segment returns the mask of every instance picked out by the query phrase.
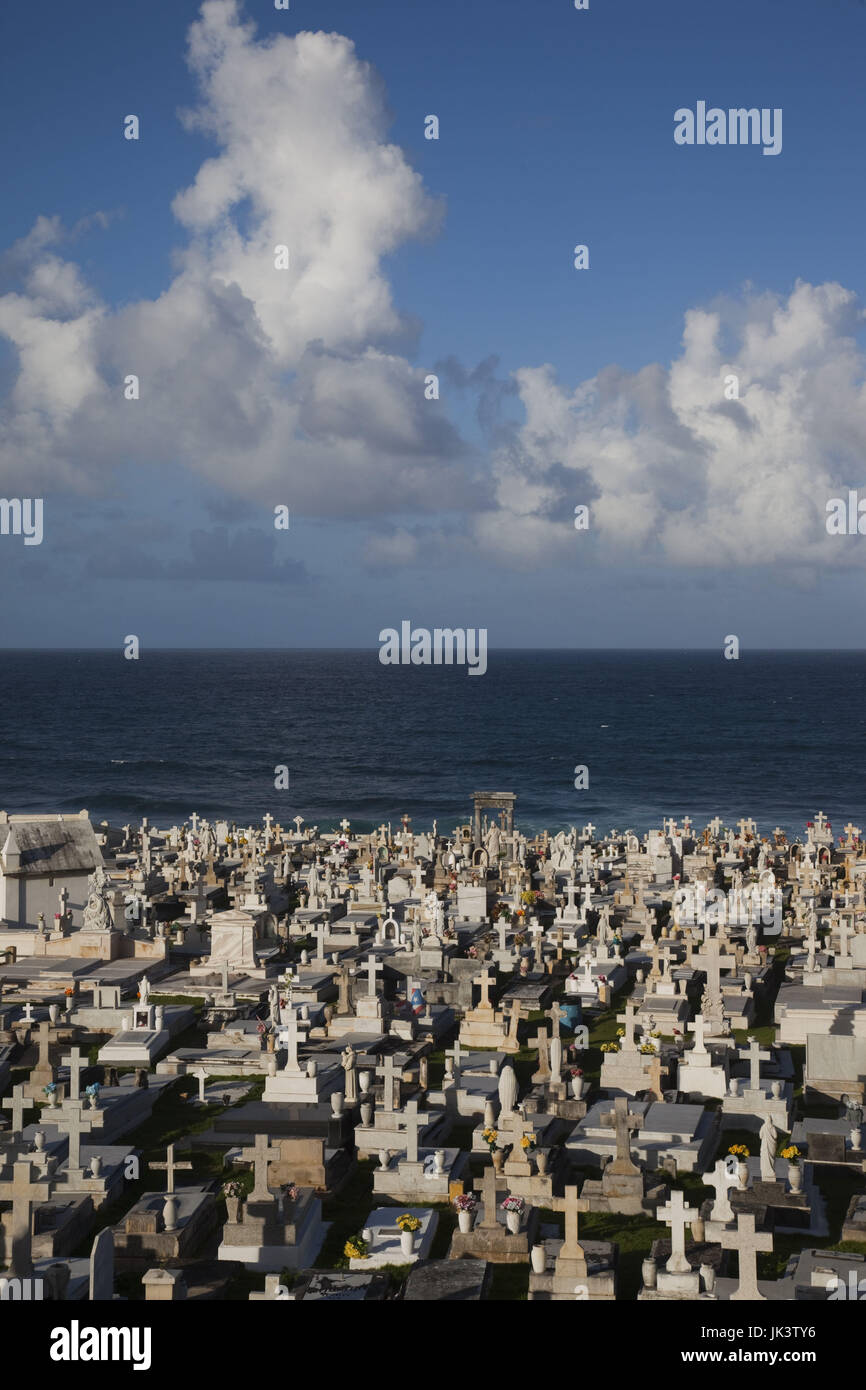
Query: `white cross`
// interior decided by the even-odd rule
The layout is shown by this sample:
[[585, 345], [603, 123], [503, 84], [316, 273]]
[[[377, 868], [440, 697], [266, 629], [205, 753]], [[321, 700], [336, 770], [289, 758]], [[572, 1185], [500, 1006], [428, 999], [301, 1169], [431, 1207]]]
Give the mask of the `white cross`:
[[70, 1099], [77, 1099], [80, 1094], [80, 1078], [83, 1067], [80, 1049], [76, 1047], [70, 1049], [70, 1053], [61, 1059], [63, 1065], [69, 1067], [70, 1075]]
[[636, 1014], [636, 1007], [632, 1004], [628, 1004], [625, 1009], [624, 1018], [625, 1033], [622, 1044], [622, 1051], [635, 1051], [637, 1046], [635, 1038]]
[[695, 1042], [693, 1050], [693, 1055], [701, 1054], [706, 1056], [705, 1037], [706, 1024], [703, 1015], [697, 1014], [693, 1023], [687, 1024], [687, 1031], [693, 1032], [695, 1036]]
[[668, 1272], [675, 1273], [689, 1272], [691, 1267], [685, 1252], [685, 1229], [698, 1215], [698, 1209], [685, 1205], [683, 1191], [674, 1188], [668, 1202], [657, 1210], [657, 1218], [671, 1227], [671, 1253], [666, 1265]]
[[722, 1231], [719, 1242], [723, 1248], [737, 1250], [739, 1266], [737, 1290], [730, 1296], [731, 1301], [766, 1301], [759, 1291], [757, 1277], [757, 1255], [759, 1251], [770, 1252], [773, 1248], [773, 1239], [770, 1233], [755, 1232], [755, 1213], [741, 1213], [737, 1215], [737, 1231]]
[[367, 960], [366, 967], [368, 975], [368, 997], [372, 998], [376, 996], [376, 979], [377, 973], [383, 971], [383, 964], [375, 955], [371, 953]]
[[299, 1071], [298, 1051], [299, 1035], [297, 1014], [292, 1006], [290, 1006], [288, 1020], [278, 1033], [276, 1038], [277, 1046], [287, 1048], [288, 1057], [286, 1065], [287, 1069], [295, 1072]]
[[12, 1180], [0, 1182], [0, 1200], [12, 1202], [11, 1260], [8, 1272], [17, 1277], [29, 1277], [32, 1272], [32, 1230], [31, 1207], [35, 1202], [48, 1200], [51, 1190], [51, 1181], [32, 1181], [33, 1166], [29, 1158], [14, 1162]]
[[418, 1135], [419, 1127], [424, 1121], [424, 1117], [419, 1117], [417, 1100], [414, 1099], [405, 1106], [403, 1111], [406, 1142], [406, 1160], [410, 1163], [418, 1163]]
[[492, 1005], [489, 997], [491, 987], [495, 984], [495, 975], [487, 968], [482, 975], [473, 979], [472, 983], [480, 986], [482, 993], [482, 997], [479, 1003], [478, 1008], [486, 1010], [492, 1009]]
[[753, 1037], [750, 1040], [748, 1052], [750, 1067], [750, 1090], [755, 1091], [761, 1090], [760, 1073], [760, 1061], [765, 1060], [770, 1060], [771, 1053], [767, 1051], [761, 1051], [759, 1041]]
[[704, 1185], [714, 1188], [715, 1198], [711, 1211], [711, 1219], [723, 1223], [733, 1221], [734, 1213], [727, 1195], [729, 1188], [737, 1185], [738, 1181], [737, 1175], [729, 1169], [724, 1159], [717, 1159], [713, 1172], [704, 1174]]
[[23, 1112], [33, 1107], [34, 1103], [24, 1097], [24, 1084], [18, 1084], [13, 1089], [11, 1098], [4, 1099], [1, 1107], [12, 1112], [12, 1130], [15, 1134], [20, 1133], [23, 1127]]
[[87, 1134], [93, 1128], [94, 1120], [89, 1114], [82, 1113], [84, 1108], [81, 1100], [73, 1100], [67, 1104], [62, 1114], [58, 1115], [56, 1122], [58, 1129], [68, 1133], [68, 1161], [67, 1166], [70, 1173], [80, 1169], [80, 1144], [82, 1134]]
[[395, 1081], [399, 1087], [402, 1077], [402, 1066], [396, 1070], [393, 1054], [389, 1054], [384, 1057], [381, 1065], [376, 1068], [376, 1076], [383, 1076], [383, 1109], [390, 1114], [394, 1112]]
[[176, 1161], [174, 1157], [175, 1147], [174, 1143], [170, 1143], [167, 1147], [166, 1154], [166, 1162], [149, 1162], [148, 1167], [155, 1170], [164, 1170], [167, 1174], [167, 1181], [166, 1194], [171, 1195], [175, 1193], [174, 1178], [176, 1170], [189, 1170], [194, 1166], [188, 1161]]

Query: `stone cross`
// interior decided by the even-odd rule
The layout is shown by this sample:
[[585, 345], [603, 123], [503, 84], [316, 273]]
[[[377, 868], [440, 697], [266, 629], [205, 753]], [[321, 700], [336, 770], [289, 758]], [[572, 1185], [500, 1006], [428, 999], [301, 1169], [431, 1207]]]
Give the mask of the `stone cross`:
[[202, 1067], [192, 1074], [198, 1079], [199, 1085], [199, 1094], [198, 1099], [200, 1103], [204, 1104], [206, 1099], [205, 1096], [205, 1087], [208, 1075], [207, 1071]]
[[[383, 1077], [383, 1109], [390, 1114], [400, 1105], [400, 1093], [398, 1089], [401, 1085], [402, 1075], [402, 1067], [396, 1068], [393, 1054], [388, 1054], [383, 1058], [381, 1066], [376, 1068], [376, 1075]], [[397, 1098], [397, 1102], [395, 1107], [395, 1093]]]
[[716, 1195], [711, 1211], [711, 1219], [723, 1223], [734, 1221], [734, 1213], [728, 1197], [728, 1189], [737, 1185], [738, 1181], [736, 1173], [730, 1171], [724, 1159], [717, 1159], [713, 1172], [704, 1174], [704, 1185], [713, 1188]]
[[256, 1138], [254, 1147], [242, 1150], [240, 1155], [244, 1161], [254, 1164], [254, 1186], [247, 1201], [264, 1202], [271, 1200], [273, 1195], [268, 1186], [267, 1178], [269, 1162], [279, 1160], [282, 1152], [278, 1146], [270, 1146], [267, 1135], [259, 1133]]
[[286, 1023], [281, 1029], [277, 1036], [278, 1046], [287, 1048], [287, 1058], [286, 1069], [295, 1072], [300, 1070], [298, 1056], [299, 1034], [297, 1014], [293, 1006], [289, 1006], [288, 1019]]
[[464, 1055], [458, 1037], [455, 1041], [453, 1047], [445, 1051], [445, 1057], [452, 1059], [453, 1068], [453, 1072], [455, 1079], [459, 1079], [459, 1073], [460, 1063]]
[[82, 1062], [81, 1053], [81, 1048], [71, 1047], [67, 1055], [59, 1060], [70, 1069], [70, 1099], [75, 1102], [81, 1094], [81, 1074], [83, 1069], [88, 1063]]
[[703, 1015], [699, 1013], [695, 1017], [694, 1022], [687, 1024], [687, 1031], [693, 1032], [695, 1036], [694, 1048], [692, 1050], [692, 1056], [707, 1055], [707, 1050], [705, 1044], [705, 1039], [706, 1023]]
[[0, 1182], [0, 1199], [12, 1202], [11, 1260], [8, 1272], [15, 1277], [23, 1278], [32, 1276], [32, 1227], [31, 1208], [37, 1201], [47, 1201], [50, 1195], [51, 1181], [32, 1181], [33, 1165], [29, 1159], [21, 1159], [13, 1164], [13, 1176], [11, 1180]]
[[23, 1112], [32, 1108], [35, 1102], [25, 1099], [23, 1084], [18, 1084], [13, 1089], [11, 1098], [3, 1099], [2, 1104], [3, 1108], [12, 1112], [12, 1133], [20, 1133], [23, 1128]]
[[489, 995], [491, 987], [495, 985], [495, 975], [487, 968], [480, 976], [473, 979], [472, 983], [480, 986], [482, 993], [482, 997], [477, 1007], [486, 1010], [492, 1010], [493, 1006], [490, 1001]]
[[509, 1011], [508, 1028], [508, 1037], [517, 1040], [517, 1035], [519, 1022], [525, 1017], [525, 1011], [523, 1005], [519, 1000], [512, 998], [506, 1007]]
[[665, 1265], [669, 1273], [690, 1273], [691, 1266], [685, 1252], [685, 1227], [698, 1216], [698, 1209], [685, 1205], [683, 1191], [674, 1188], [668, 1202], [657, 1210], [657, 1218], [671, 1227], [671, 1254]]
[[854, 840], [858, 839], [861, 833], [861, 829], [850, 822], [843, 828], [848, 838], [848, 843], [850, 847]]
[[534, 1037], [529, 1040], [536, 1045], [538, 1054], [538, 1064], [536, 1075], [540, 1081], [550, 1077], [549, 1052], [549, 1040], [547, 1032], [539, 1027]]
[[755, 1214], [739, 1212], [737, 1216], [737, 1231], [722, 1231], [719, 1242], [724, 1249], [732, 1249], [738, 1252], [739, 1269], [738, 1274], [738, 1288], [730, 1295], [731, 1301], [761, 1300], [766, 1301], [758, 1289], [757, 1270], [757, 1255], [759, 1251], [768, 1252], [773, 1250], [773, 1241], [771, 1233], [755, 1232]]
[[651, 1092], [654, 1098], [659, 1101], [663, 1101], [662, 1080], [662, 1061], [660, 1056], [656, 1052], [650, 1060], [650, 1064], [647, 1070], [647, 1077], [648, 1085], [647, 1090]]
[[579, 1198], [577, 1185], [566, 1186], [563, 1200], [563, 1207], [565, 1214], [565, 1238], [557, 1259], [585, 1260], [585, 1252], [578, 1239], [578, 1225], [579, 1213], [590, 1211], [590, 1204], [588, 1200]]
[[497, 1189], [501, 1181], [493, 1167], [489, 1166], [485, 1168], [482, 1179], [476, 1179], [473, 1185], [475, 1191], [480, 1192], [483, 1208], [483, 1216], [477, 1228], [493, 1230], [498, 1228], [497, 1211]]
[[418, 1115], [418, 1101], [414, 1099], [407, 1103], [402, 1113], [404, 1117], [406, 1144], [406, 1162], [418, 1164], [418, 1136], [419, 1128], [424, 1122], [424, 1117]]
[[706, 981], [706, 993], [711, 1004], [715, 1004], [721, 1009], [723, 1005], [721, 986], [721, 969], [733, 969], [736, 961], [732, 960], [721, 962], [721, 943], [718, 936], [708, 936], [704, 943], [703, 954], [705, 959]]
[[375, 955], [371, 953], [367, 960], [366, 966], [368, 977], [368, 997], [373, 998], [376, 996], [376, 977], [378, 972], [382, 972], [384, 968], [382, 963]]
[[67, 1167], [70, 1174], [80, 1171], [80, 1146], [82, 1134], [87, 1134], [93, 1127], [94, 1121], [90, 1114], [83, 1113], [84, 1105], [80, 1098], [67, 1103], [62, 1114], [58, 1115], [55, 1122], [60, 1130], [68, 1133], [68, 1154]]
[[846, 958], [849, 954], [849, 937], [857, 933], [853, 923], [841, 915], [836, 928], [836, 931], [839, 939], [840, 947], [839, 955]]
[[632, 1004], [628, 1004], [625, 1009], [624, 1018], [625, 1033], [622, 1042], [622, 1050], [626, 1052], [633, 1052], [637, 1050], [637, 1045], [635, 1037], [636, 1015], [636, 1007]]
[[760, 1062], [771, 1058], [771, 1052], [761, 1050], [758, 1040], [752, 1036], [750, 1040], [748, 1052], [750, 1067], [750, 1090], [755, 1091], [761, 1090], [760, 1071]]
[[652, 967], [648, 978], [653, 981], [662, 979], [662, 972], [659, 967], [659, 961], [660, 947], [658, 941], [654, 941], [651, 949]]
[[50, 1060], [50, 1044], [56, 1040], [56, 1034], [49, 1021], [44, 1020], [37, 1025], [36, 1029], [39, 1052], [37, 1066], [41, 1072], [53, 1071]]
[[605, 1126], [616, 1130], [616, 1156], [612, 1163], [607, 1166], [606, 1171], [615, 1176], [637, 1174], [641, 1170], [631, 1161], [629, 1141], [629, 1132], [639, 1130], [642, 1125], [641, 1116], [628, 1112], [628, 1097], [616, 1097], [614, 1101], [614, 1110], [602, 1115], [602, 1122]]
[[175, 1193], [174, 1178], [176, 1170], [189, 1170], [194, 1166], [188, 1161], [176, 1161], [174, 1157], [175, 1143], [171, 1143], [167, 1146], [166, 1155], [166, 1162], [148, 1162], [148, 1168], [156, 1170], [164, 1170], [167, 1174], [166, 1194], [171, 1195]]

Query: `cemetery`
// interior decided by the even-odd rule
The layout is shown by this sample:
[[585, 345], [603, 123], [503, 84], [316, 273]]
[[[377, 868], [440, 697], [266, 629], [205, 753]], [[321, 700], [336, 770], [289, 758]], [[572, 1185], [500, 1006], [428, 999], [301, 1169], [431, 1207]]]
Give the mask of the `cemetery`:
[[[277, 822], [267, 813], [257, 827], [191, 817], [186, 825], [93, 827], [86, 817], [69, 818], [54, 913], [45, 876], [26, 874], [27, 855], [47, 839], [50, 817], [3, 818], [0, 867], [17, 912], [0, 920], [0, 1270], [9, 1283], [39, 1279], [53, 1301], [694, 1301], [830, 1299], [866, 1262], [866, 1154], [862, 1138], [866, 1069], [866, 851], [856, 825], [836, 837], [820, 811], [792, 844], [780, 830], [761, 836], [753, 820], [697, 826], [670, 818], [648, 836], [585, 828], [523, 836], [513, 793], [476, 793], [463, 825], [415, 829], [408, 814], [372, 830]], [[715, 909], [752, 888], [776, 894], [771, 918]]]

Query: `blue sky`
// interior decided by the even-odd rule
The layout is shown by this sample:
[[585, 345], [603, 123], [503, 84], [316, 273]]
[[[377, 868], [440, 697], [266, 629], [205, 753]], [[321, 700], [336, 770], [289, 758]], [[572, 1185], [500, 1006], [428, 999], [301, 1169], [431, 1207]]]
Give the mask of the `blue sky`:
[[[401, 622], [488, 627], [491, 646], [717, 646], [734, 631], [746, 646], [861, 646], [862, 537], [828, 539], [821, 524], [825, 497], [866, 483], [862, 380], [864, 53], [866, 7], [852, 0], [724, 5], [593, 0], [585, 13], [564, 0], [335, 3], [294, 0], [288, 14], [261, 0], [209, 13], [210, 33], [229, 34], [239, 72], [264, 73], [264, 50], [278, 36], [292, 77], [284, 98], [278, 74], [255, 113], [231, 113], [231, 63], [210, 93], [211, 111], [232, 124], [234, 178], [250, 177], [252, 211], [240, 202], [184, 226], [171, 205], [227, 143], [178, 119], [202, 103], [202, 79], [187, 66], [186, 38], [202, 7], [184, 0], [77, 6], [8, 7], [0, 21], [0, 127], [4, 132], [3, 249], [26, 239], [39, 218], [59, 218], [65, 231], [5, 258], [0, 319], [0, 401], [5, 495], [45, 497], [45, 541], [38, 547], [0, 536], [4, 645], [119, 646], [127, 632], [151, 646], [376, 645], [379, 628]], [[275, 327], [222, 240], [229, 225], [254, 237], [258, 205], [267, 232], [310, 199], [323, 226], [352, 228], [364, 191], [350, 185], [359, 158], [390, 143], [431, 200], [389, 244], [388, 225], [401, 219], [400, 187], [381, 172], [383, 225], [370, 234], [367, 266], [347, 293], [346, 317], [317, 321], [316, 300], [291, 300]], [[174, 372], [157, 427], [148, 397], [109, 417], [105, 398], [145, 342], [157, 363], [193, 328], [175, 329], [171, 285], [186, 273], [204, 297], [216, 280], [228, 296], [197, 349], [211, 359], [206, 387], [190, 353]], [[673, 111], [697, 103], [783, 109], [783, 149], [677, 147]], [[685, 315], [718, 313], [720, 361], [744, 360], [743, 450], [720, 430], [700, 372], [719, 380], [719, 356], [682, 348]], [[81, 345], [69, 362], [93, 364], [88, 378], [47, 403], [41, 383], [53, 327], [81, 317]], [[356, 55], [337, 54], [333, 97], [309, 95], [295, 34], [346, 35]], [[370, 410], [355, 438], [343, 420], [330, 473], [337, 374], [357, 381]], [[435, 370], [442, 395], [396, 431], [384, 377], [402, 394]], [[62, 304], [40, 295], [39, 264], [77, 275]], [[302, 175], [273, 179], [269, 146], [303, 148]], [[599, 501], [588, 536], [574, 534], [571, 503]], [[256, 353], [260, 323], [271, 339], [243, 394], [237, 383]], [[249, 422], [290, 399], [292, 427]], [[370, 284], [387, 284], [395, 314], [369, 310]], [[273, 536], [273, 503], [291, 507], [291, 531]], [[348, 82], [359, 83], [358, 105], [333, 111]], [[141, 140], [122, 139], [122, 118], [140, 115]], [[574, 244], [590, 246], [590, 270], [573, 269]], [[440, 116], [440, 140], [422, 138], [427, 113]], [[44, 356], [21, 381], [21, 348]], [[334, 140], [345, 168], [314, 157]], [[328, 280], [342, 251], [309, 274]], [[237, 446], [213, 460], [239, 420]], [[299, 233], [300, 262], [318, 250]], [[513, 376], [551, 364], [547, 378]]]

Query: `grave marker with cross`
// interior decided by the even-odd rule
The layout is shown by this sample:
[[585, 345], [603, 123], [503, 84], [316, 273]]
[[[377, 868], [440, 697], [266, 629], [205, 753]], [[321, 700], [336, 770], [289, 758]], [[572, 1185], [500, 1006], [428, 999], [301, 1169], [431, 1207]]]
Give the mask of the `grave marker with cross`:
[[274, 1195], [269, 1188], [267, 1180], [269, 1163], [278, 1161], [281, 1157], [281, 1148], [269, 1145], [268, 1136], [260, 1133], [256, 1137], [254, 1147], [241, 1150], [241, 1159], [254, 1165], [254, 1186], [248, 1197], [248, 1201], [257, 1202], [266, 1202], [272, 1200]]
[[2, 1101], [2, 1108], [11, 1111], [12, 1119], [12, 1132], [19, 1135], [23, 1128], [24, 1123], [23, 1119], [24, 1111], [33, 1108], [35, 1102], [25, 1098], [23, 1084], [17, 1084], [13, 1089], [11, 1097]]
[[166, 1195], [173, 1195], [175, 1191], [174, 1180], [175, 1172], [181, 1170], [192, 1170], [193, 1164], [189, 1161], [176, 1161], [174, 1157], [175, 1146], [173, 1142], [166, 1147], [166, 1162], [148, 1162], [148, 1168], [159, 1171], [166, 1171]]
[[550, 1077], [549, 1053], [549, 1038], [546, 1030], [539, 1027], [534, 1037], [529, 1040], [537, 1047], [538, 1061], [537, 1069], [533, 1077], [533, 1081], [544, 1081]]
[[628, 1111], [628, 1097], [615, 1097], [614, 1109], [602, 1116], [602, 1122], [605, 1126], [616, 1130], [616, 1156], [606, 1169], [612, 1176], [637, 1175], [641, 1171], [632, 1161], [630, 1153], [629, 1133], [638, 1131], [642, 1125], [642, 1117]]
[[757, 1268], [757, 1252], [770, 1252], [773, 1248], [772, 1233], [755, 1231], [756, 1219], [754, 1213], [741, 1213], [737, 1214], [737, 1229], [733, 1231], [722, 1231], [719, 1242], [724, 1249], [736, 1250], [738, 1254], [738, 1288], [730, 1296], [731, 1301], [767, 1301], [758, 1289]]
[[590, 1210], [590, 1203], [587, 1199], [579, 1198], [577, 1185], [565, 1186], [564, 1197], [555, 1200], [555, 1208], [565, 1212], [564, 1240], [557, 1255], [556, 1264], [557, 1273], [568, 1277], [586, 1278], [588, 1274], [584, 1248], [579, 1242], [579, 1214]]
[[79, 1098], [81, 1090], [81, 1073], [88, 1063], [82, 1061], [80, 1048], [74, 1046], [67, 1055], [61, 1058], [61, 1064], [69, 1068], [70, 1080], [69, 1098], [75, 1100]]
[[58, 1115], [55, 1122], [61, 1131], [68, 1133], [68, 1149], [67, 1168], [70, 1179], [81, 1171], [80, 1154], [81, 1136], [89, 1133], [94, 1126], [94, 1119], [91, 1113], [84, 1113], [84, 1105], [81, 1099], [68, 1101], [62, 1113]]
[[724, 1159], [717, 1159], [713, 1171], [703, 1175], [704, 1185], [714, 1188], [715, 1196], [709, 1219], [723, 1223], [734, 1221], [734, 1213], [728, 1197], [728, 1189], [738, 1185], [738, 1179], [736, 1173], [731, 1171]]
[[383, 1077], [383, 1110], [390, 1114], [400, 1109], [401, 1096], [402, 1066], [395, 1067], [394, 1054], [387, 1054], [382, 1060], [382, 1064], [376, 1068], [376, 1075]]
[[402, 1112], [406, 1143], [406, 1163], [418, 1164], [418, 1143], [419, 1129], [426, 1121], [426, 1116], [419, 1113], [417, 1099], [412, 1099], [404, 1108]]
[[749, 1043], [748, 1058], [750, 1066], [750, 1077], [749, 1086], [750, 1090], [755, 1092], [762, 1091], [760, 1075], [760, 1061], [771, 1059], [771, 1053], [760, 1048], [757, 1038], [751, 1037]]
[[372, 998], [376, 998], [376, 981], [377, 973], [382, 972], [384, 968], [383, 963], [372, 952], [367, 960], [366, 965], [368, 980], [368, 997]]
[[476, 1179], [473, 1185], [474, 1190], [481, 1193], [481, 1198], [483, 1209], [483, 1217], [477, 1225], [477, 1229], [497, 1230], [499, 1225], [497, 1218], [497, 1190], [500, 1186], [504, 1186], [504, 1182], [491, 1166], [486, 1168], [481, 1179]]
[[691, 1266], [685, 1252], [685, 1227], [698, 1217], [699, 1210], [685, 1204], [683, 1192], [674, 1188], [668, 1202], [663, 1206], [658, 1208], [656, 1214], [658, 1219], [671, 1227], [671, 1254], [666, 1263], [666, 1269], [672, 1273], [687, 1273], [691, 1271]]
[[708, 1055], [705, 1043], [706, 1022], [702, 1014], [698, 1013], [693, 1022], [686, 1024], [687, 1031], [694, 1033], [695, 1040], [691, 1055], [692, 1059]]
[[49, 1200], [52, 1185], [50, 1180], [33, 1181], [33, 1165], [28, 1158], [14, 1162], [12, 1180], [0, 1181], [0, 1200], [12, 1202], [11, 1260], [8, 1273], [17, 1278], [26, 1278], [32, 1276], [32, 1224], [31, 1209], [34, 1204]]
[[473, 978], [472, 984], [480, 986], [482, 992], [482, 996], [476, 1008], [488, 1011], [492, 1011], [493, 1007], [489, 997], [491, 988], [495, 985], [496, 979], [495, 975], [487, 968], [480, 976]]

